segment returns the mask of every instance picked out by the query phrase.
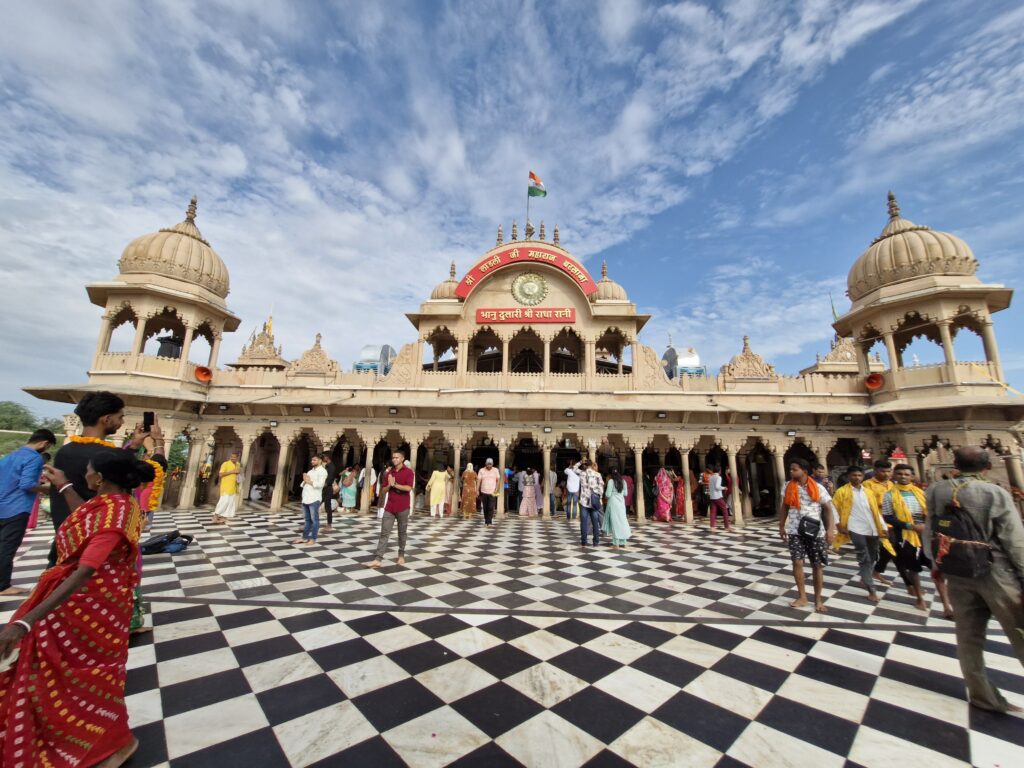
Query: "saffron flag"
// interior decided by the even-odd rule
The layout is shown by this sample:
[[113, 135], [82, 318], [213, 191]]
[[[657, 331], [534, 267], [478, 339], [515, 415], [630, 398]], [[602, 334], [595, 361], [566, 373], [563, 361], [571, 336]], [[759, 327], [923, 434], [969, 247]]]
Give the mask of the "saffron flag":
[[542, 181], [532, 170], [529, 173], [528, 196], [533, 197], [545, 197], [547, 193]]

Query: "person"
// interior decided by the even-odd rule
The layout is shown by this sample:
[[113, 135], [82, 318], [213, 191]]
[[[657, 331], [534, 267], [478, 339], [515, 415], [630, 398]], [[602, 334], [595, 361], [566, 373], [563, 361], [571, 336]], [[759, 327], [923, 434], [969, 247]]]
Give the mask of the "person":
[[651, 472], [648, 471], [642, 476], [645, 505], [645, 517], [650, 518], [655, 510], [656, 487]]
[[375, 497], [376, 493], [377, 479], [377, 473], [371, 462], [364, 466], [360, 466], [358, 472], [358, 487], [361, 492], [364, 488], [367, 478], [367, 472], [369, 479], [369, 484], [371, 491], [371, 500]]
[[447, 476], [443, 464], [438, 464], [426, 484], [426, 490], [428, 494], [428, 501], [431, 517], [444, 517], [444, 510]]
[[920, 573], [924, 567], [930, 568], [931, 564], [924, 555], [920, 535], [924, 530], [924, 520], [927, 513], [926, 499], [923, 491], [912, 483], [913, 471], [908, 464], [898, 464], [893, 469], [894, 488], [886, 492], [883, 498], [881, 510], [883, 518], [891, 528], [891, 542], [895, 550], [895, 561], [897, 569], [910, 595], [915, 598], [915, 606], [921, 610], [928, 610], [920, 580]]
[[808, 604], [804, 580], [804, 561], [809, 560], [812, 567], [816, 613], [827, 613], [823, 596], [823, 570], [828, 562], [827, 547], [833, 542], [836, 530], [830, 495], [826, 489], [816, 483], [810, 476], [810, 465], [806, 460], [797, 458], [790, 463], [790, 480], [786, 486], [779, 514], [779, 536], [788, 545], [798, 596], [789, 606], [797, 608]]
[[351, 466], [345, 468], [340, 477], [340, 504], [344, 512], [353, 512], [358, 504], [357, 496], [358, 490], [358, 478], [357, 471]]
[[[878, 459], [873, 464], [873, 475], [865, 480], [863, 486], [866, 492], [873, 497], [877, 505], [881, 510], [883, 497], [895, 486], [891, 479], [892, 473], [892, 463], [886, 459]], [[889, 554], [888, 550], [881, 549], [874, 570], [873, 577], [875, 581], [888, 587], [893, 585], [892, 580], [883, 575], [888, 563], [894, 556]], [[880, 532], [880, 536], [890, 538], [889, 528]]]
[[835, 491], [835, 486], [829, 475], [827, 468], [821, 463], [815, 463], [813, 477], [816, 483], [823, 487], [828, 491], [830, 495], [834, 495]]
[[602, 530], [611, 538], [613, 549], [625, 547], [630, 536], [631, 531], [626, 514], [625, 497], [626, 485], [617, 468], [613, 468], [604, 493], [606, 504], [604, 518], [602, 524]]
[[730, 518], [729, 509], [726, 502], [722, 478], [716, 465], [712, 464], [707, 467], [708, 475], [709, 519], [709, 526], [711, 530], [715, 530], [717, 525], [717, 515], [720, 511], [723, 518], [724, 530], [730, 530]]
[[601, 527], [602, 503], [604, 488], [604, 481], [589, 459], [584, 459], [579, 465], [582, 472], [580, 479], [580, 524], [581, 546], [585, 548], [587, 544], [588, 527], [592, 530], [593, 546], [598, 546], [600, 542]]
[[654, 519], [658, 521], [667, 522], [671, 522], [671, 512], [673, 500], [673, 487], [667, 471], [664, 467], [661, 467], [655, 477], [655, 484], [657, 488], [657, 496], [655, 504]]
[[493, 464], [493, 459], [487, 458], [484, 466], [477, 475], [477, 488], [481, 501], [485, 523], [488, 527], [492, 525], [498, 495], [501, 491], [501, 485], [502, 481], [500, 472]]
[[514, 498], [509, 508], [518, 511], [525, 493], [525, 480], [528, 469], [517, 469], [514, 473], [512, 487]]
[[535, 517], [538, 515], [537, 492], [537, 485], [539, 481], [539, 476], [531, 466], [522, 471], [521, 476], [522, 489], [519, 510], [520, 516], [527, 517]]
[[414, 489], [415, 475], [412, 469], [406, 465], [404, 452], [400, 449], [393, 451], [391, 459], [392, 465], [381, 475], [381, 483], [386, 495], [378, 543], [373, 561], [367, 564], [371, 568], [379, 568], [387, 548], [391, 531], [397, 521], [398, 528], [398, 552], [397, 565], [404, 565], [408, 522], [411, 512], [412, 493]]
[[455, 479], [455, 472], [454, 467], [449, 464], [446, 468], [445, 493], [445, 511], [448, 516], [452, 515], [454, 510], [453, 506], [456, 486]]
[[[124, 402], [120, 397], [107, 391], [85, 393], [74, 409], [82, 424], [82, 434], [69, 436], [66, 442], [56, 453], [53, 466], [64, 474], [72, 484], [78, 497], [87, 501], [95, 494], [85, 481], [85, 473], [90, 459], [105, 448], [117, 447], [105, 438], [117, 433], [124, 424]], [[51, 486], [50, 494], [51, 520], [56, 531], [71, 512], [64, 497]], [[146, 433], [141, 425], [137, 425], [125, 448], [136, 449], [143, 443]], [[56, 564], [57, 552], [55, 541], [51, 546], [47, 562], [50, 567]]]
[[326, 482], [327, 474], [326, 468], [322, 464], [321, 455], [314, 454], [310, 459], [311, 466], [310, 470], [302, 475], [301, 500], [305, 524], [302, 538], [291, 542], [299, 546], [316, 544], [320, 526], [320, 508], [322, 501], [322, 493]]
[[470, 519], [475, 515], [479, 491], [478, 488], [478, 476], [474, 469], [473, 464], [469, 461], [462, 476], [462, 489], [460, 505], [463, 519]]
[[628, 514], [636, 514], [635, 505], [635, 481], [632, 473], [627, 473], [622, 477], [626, 486], [625, 499], [625, 504]]
[[863, 487], [864, 471], [861, 466], [850, 466], [846, 471], [847, 483], [836, 490], [832, 503], [838, 517], [837, 534], [832, 549], [837, 550], [848, 541], [852, 541], [855, 550], [862, 583], [868, 593], [868, 600], [874, 603], [880, 602], [874, 586], [873, 571], [878, 558], [880, 545], [895, 556], [895, 551], [886, 534], [887, 528], [874, 496], [867, 493]]
[[222, 463], [218, 472], [220, 487], [220, 494], [213, 515], [212, 524], [226, 524], [236, 516], [239, 497], [239, 478], [241, 469], [240, 464], [241, 453], [237, 450], [232, 450], [228, 460]]
[[547, 484], [548, 490], [549, 516], [554, 517], [557, 511], [556, 489], [558, 484], [558, 475], [554, 468], [549, 468], [547, 475]]
[[326, 511], [327, 525], [323, 527], [322, 532], [330, 533], [333, 529], [333, 518], [334, 506], [337, 502], [338, 490], [337, 482], [338, 476], [338, 469], [334, 463], [331, 454], [325, 452], [321, 456], [321, 465], [324, 469], [326, 474], [325, 482], [322, 490], [321, 509]]
[[15, 555], [23, 540], [32, 511], [40, 493], [49, 488], [42, 481], [43, 454], [56, 443], [56, 436], [49, 429], [40, 429], [32, 433], [25, 444], [0, 460], [0, 596], [27, 594], [27, 590], [11, 585]]
[[11, 766], [121, 766], [139, 748], [131, 731], [124, 698], [133, 588], [138, 580], [135, 568], [144, 516], [131, 492], [140, 484], [154, 479], [152, 467], [126, 451], [106, 447], [91, 451], [84, 474], [91, 498], [83, 501], [66, 472], [56, 468], [43, 469], [54, 493], [63, 497], [69, 512], [56, 532], [58, 563], [44, 572], [29, 598], [15, 612], [12, 620], [0, 633], [0, 659], [18, 649], [18, 658], [0, 676], [0, 722], [2, 749], [0, 764]]
[[959, 474], [953, 478], [932, 483], [927, 490], [926, 503], [930, 512], [925, 533], [932, 542], [936, 563], [941, 571], [945, 556], [941, 525], [950, 520], [946, 513], [952, 506], [968, 518], [975, 531], [973, 538], [985, 543], [991, 552], [988, 572], [973, 578], [945, 573], [950, 601], [952, 605], [957, 643], [957, 655], [968, 693], [968, 701], [974, 707], [999, 713], [1022, 713], [1022, 708], [1009, 703], [988, 677], [984, 660], [987, 626], [993, 615], [1002, 628], [1019, 663], [1024, 663], [1024, 528], [1011, 496], [1006, 490], [986, 480], [982, 473], [991, 466], [988, 451], [973, 446], [954, 449], [954, 465]]
[[513, 508], [515, 504], [516, 485], [515, 470], [506, 466], [504, 471], [505, 479], [504, 491], [505, 495], [505, 509], [509, 510]]
[[675, 499], [673, 515], [676, 519], [685, 519], [686, 508], [685, 510], [686, 498], [685, 475], [682, 473], [688, 470], [684, 469], [674, 478], [674, 485]]
[[574, 465], [568, 466], [564, 472], [566, 479], [566, 490], [567, 498], [565, 508], [567, 520], [575, 519], [580, 514], [580, 478], [579, 469], [580, 463]]

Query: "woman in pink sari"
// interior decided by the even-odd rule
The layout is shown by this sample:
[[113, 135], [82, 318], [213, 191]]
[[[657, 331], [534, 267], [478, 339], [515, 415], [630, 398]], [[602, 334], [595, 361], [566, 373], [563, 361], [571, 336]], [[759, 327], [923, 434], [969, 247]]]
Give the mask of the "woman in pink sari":
[[655, 483], [657, 491], [655, 506], [654, 519], [660, 521], [667, 522], [671, 522], [671, 512], [674, 494], [672, 482], [664, 466], [658, 472], [655, 478]]

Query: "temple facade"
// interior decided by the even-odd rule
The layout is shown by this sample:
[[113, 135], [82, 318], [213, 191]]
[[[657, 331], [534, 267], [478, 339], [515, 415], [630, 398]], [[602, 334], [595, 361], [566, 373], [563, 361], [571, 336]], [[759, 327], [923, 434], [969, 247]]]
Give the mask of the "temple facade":
[[[633, 473], [668, 466], [700, 470], [710, 460], [732, 470], [744, 515], [775, 505], [788, 458], [801, 455], [836, 468], [868, 458], [905, 454], [925, 480], [950, 466], [949, 448], [969, 444], [990, 447], [1000, 458], [994, 476], [1017, 488], [1024, 487], [1021, 454], [1023, 400], [1005, 386], [992, 315], [1010, 305], [1012, 289], [979, 281], [977, 260], [961, 238], [905, 220], [890, 192], [888, 222], [850, 269], [848, 283], [851, 309], [836, 320], [833, 348], [796, 376], [781, 375], [742, 338], [732, 360], [715, 373], [702, 367], [693, 350], [658, 352], [637, 339], [649, 316], [640, 314], [623, 286], [612, 280], [604, 266], [597, 278], [561, 244], [557, 226], [550, 237], [528, 224], [521, 240], [516, 225], [460, 277], [455, 266], [410, 318], [410, 342], [347, 371], [323, 350], [319, 328], [311, 347], [292, 360], [275, 341], [271, 322], [250, 337], [237, 361], [220, 364], [221, 339], [241, 322], [227, 307], [229, 270], [196, 226], [195, 198], [182, 223], [136, 239], [124, 249], [115, 280], [87, 285], [88, 298], [103, 311], [95, 354], [84, 384], [27, 387], [38, 398], [73, 403], [90, 390], [111, 390], [123, 396], [135, 421], [143, 411], [156, 411], [166, 434], [188, 439], [189, 457], [176, 501], [183, 507], [215, 499], [217, 485], [202, 478], [235, 448], [243, 453], [243, 499], [253, 482], [273, 486], [271, 509], [281, 509], [313, 451], [331, 451], [339, 464], [383, 464], [391, 450], [402, 445], [421, 474], [446, 461], [460, 474], [467, 461], [560, 470], [583, 454]], [[942, 346], [945, 361], [936, 365], [907, 365], [902, 355], [912, 340], [922, 336]], [[981, 338], [985, 360], [957, 360], [952, 340], [965, 331]], [[130, 350], [112, 350], [113, 331], [126, 324], [135, 329]], [[211, 350], [203, 366], [190, 361], [191, 345], [202, 336]], [[365, 512], [371, 504], [368, 488], [360, 501]]]

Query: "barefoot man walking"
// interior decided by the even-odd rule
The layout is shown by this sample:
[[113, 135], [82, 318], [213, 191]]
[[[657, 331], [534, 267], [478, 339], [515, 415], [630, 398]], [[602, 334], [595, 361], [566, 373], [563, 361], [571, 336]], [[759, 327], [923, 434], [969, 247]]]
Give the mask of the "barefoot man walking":
[[804, 459], [794, 459], [790, 464], [790, 480], [786, 487], [779, 515], [779, 537], [788, 545], [793, 565], [793, 572], [798, 594], [798, 598], [790, 603], [791, 607], [802, 607], [808, 604], [804, 580], [804, 559], [811, 560], [816, 611], [820, 613], [826, 612], [823, 595], [823, 569], [828, 561], [828, 549], [835, 537], [835, 517], [830, 503], [831, 498], [827, 490], [810, 478], [810, 465]]

